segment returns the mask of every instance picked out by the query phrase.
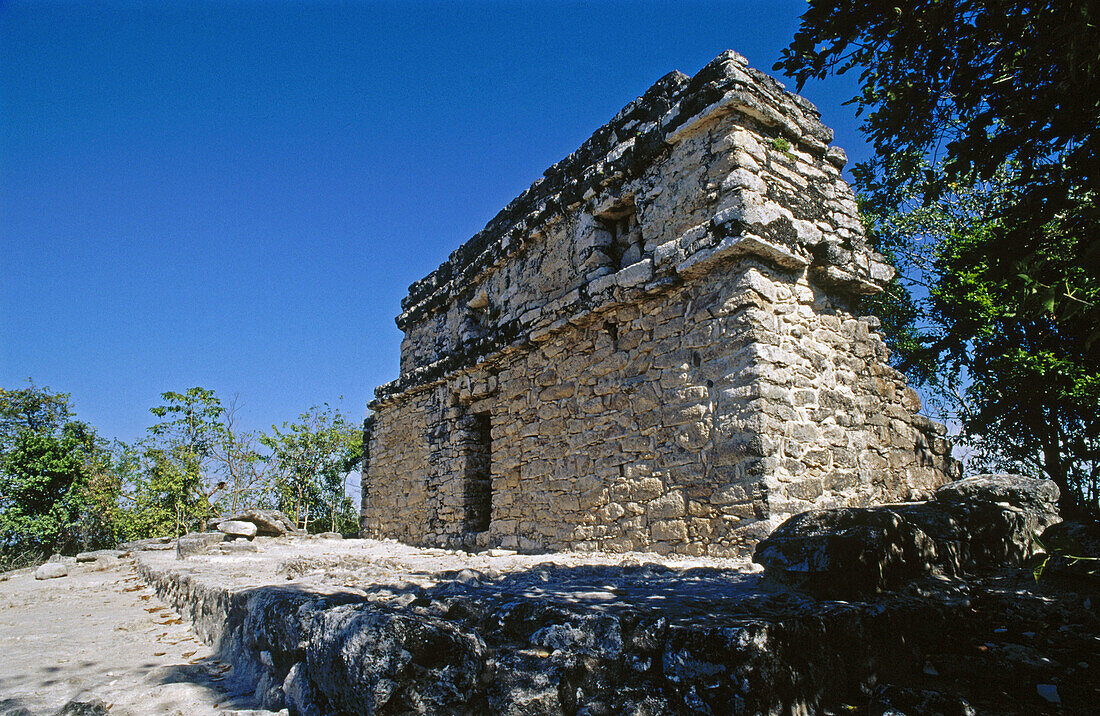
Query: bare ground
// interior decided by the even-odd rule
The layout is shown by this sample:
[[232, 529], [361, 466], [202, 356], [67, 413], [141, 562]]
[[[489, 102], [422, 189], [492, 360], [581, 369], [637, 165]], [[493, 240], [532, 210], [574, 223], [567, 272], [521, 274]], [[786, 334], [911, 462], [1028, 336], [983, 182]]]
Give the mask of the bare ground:
[[53, 714], [69, 701], [99, 699], [111, 706], [111, 715], [214, 716], [252, 708], [251, 694], [235, 695], [223, 691], [227, 667], [211, 657], [211, 648], [197, 641], [188, 625], [160, 602], [135, 574], [132, 559], [115, 559], [86, 564], [69, 564], [69, 577], [37, 581], [31, 568], [0, 576], [0, 714]]

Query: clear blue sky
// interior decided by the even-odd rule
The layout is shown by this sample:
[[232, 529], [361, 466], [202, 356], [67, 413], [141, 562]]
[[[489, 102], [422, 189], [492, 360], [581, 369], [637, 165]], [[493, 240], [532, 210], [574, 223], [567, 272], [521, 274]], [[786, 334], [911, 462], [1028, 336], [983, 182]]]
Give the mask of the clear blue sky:
[[[404, 3], [206, 2], [92, 3], [8, 0], [0, 10], [0, 387], [20, 387], [26, 377], [72, 395], [78, 414], [107, 436], [129, 441], [142, 435], [161, 392], [200, 385], [240, 399], [245, 427], [263, 430], [325, 400], [361, 419], [374, 387], [397, 376], [400, 337], [392, 319], [409, 284], [429, 272], [509, 201], [662, 75], [676, 68], [691, 75], [727, 47], [740, 51], [756, 67], [768, 72], [795, 31], [805, 0], [694, 2]], [[848, 78], [813, 84], [802, 93], [817, 104], [853, 160], [868, 155], [851, 108], [843, 105], [855, 86]]]

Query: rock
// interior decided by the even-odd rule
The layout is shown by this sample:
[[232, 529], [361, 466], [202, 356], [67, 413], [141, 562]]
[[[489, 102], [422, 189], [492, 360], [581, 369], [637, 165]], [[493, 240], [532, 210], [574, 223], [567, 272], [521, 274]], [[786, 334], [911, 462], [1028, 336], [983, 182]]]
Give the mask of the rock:
[[1100, 522], [1065, 521], [1052, 525], [1043, 532], [1040, 539], [1048, 550], [1059, 550], [1075, 556], [1086, 557], [1100, 557]]
[[811, 511], [792, 516], [757, 546], [752, 560], [764, 566], [767, 576], [800, 584], [817, 593], [841, 598], [898, 588], [914, 578], [929, 574], [956, 575], [979, 568], [1006, 565], [1021, 565], [1039, 549], [1034, 536], [1059, 519], [1056, 507], [1057, 489], [1046, 481], [1008, 475], [986, 475], [962, 480], [940, 488], [931, 502]]
[[219, 527], [225, 521], [249, 522], [255, 525], [257, 535], [264, 536], [282, 536], [288, 534], [302, 533], [285, 514], [278, 510], [246, 509], [228, 515], [224, 515], [213, 522]]
[[560, 696], [560, 688], [565, 677], [561, 665], [549, 659], [527, 654], [512, 654], [505, 656], [495, 664], [495, 672], [488, 691], [488, 699], [491, 712], [503, 716], [557, 716], [565, 713]]
[[224, 520], [218, 523], [218, 531], [234, 537], [244, 537], [251, 538], [257, 535], [257, 526], [251, 522], [236, 520]]
[[36, 580], [43, 580], [59, 578], [68, 576], [68, 566], [60, 562], [47, 562], [36, 569], [34, 576]]
[[320, 538], [334, 540], [340, 540], [344, 539], [343, 535], [338, 532], [324, 532], [317, 535]]
[[336, 710], [372, 713], [463, 713], [478, 710], [472, 700], [479, 690], [484, 644], [478, 637], [440, 619], [404, 613], [387, 612], [365, 605], [343, 605], [320, 612], [312, 626], [307, 653], [308, 676]]
[[202, 542], [208, 545], [215, 545], [226, 540], [226, 533], [219, 531], [212, 531], [210, 532], [201, 532], [189, 533], [181, 536], [180, 540], [193, 540], [197, 542]]
[[[958, 694], [999, 693], [1003, 683], [1022, 709], [1039, 704], [1034, 685], [1058, 683], [1067, 714], [1091, 696], [1097, 682], [1087, 667], [1067, 667], [1094, 653], [1095, 620], [1081, 594], [1059, 595], [1024, 570], [997, 570], [972, 578], [919, 580], [903, 591], [854, 600], [817, 599], [727, 567], [677, 568], [635, 560], [628, 565], [539, 564], [482, 578], [470, 568], [432, 572], [426, 584], [372, 584], [369, 578], [356, 579], [354, 592], [343, 592], [344, 575], [326, 585], [278, 584], [233, 591], [215, 578], [207, 588], [195, 579], [203, 567], [147, 557], [178, 569], [162, 597], [219, 615], [218, 630], [205, 632], [233, 666], [234, 689], [254, 693], [261, 704], [308, 716], [342, 713], [465, 713], [610, 715], [614, 714], [843, 713], [867, 684], [893, 682], [859, 704], [858, 714], [973, 714]], [[934, 534], [953, 513], [934, 503], [891, 506], [900, 524], [926, 524]], [[298, 556], [289, 574], [334, 569], [341, 561]], [[902, 688], [933, 683], [935, 691]], [[591, 594], [608, 594], [612, 601], [588, 599]], [[1028, 638], [1028, 648], [1005, 640]]]
[[945, 484], [936, 490], [935, 499], [942, 502], [983, 502], [1000, 503], [1046, 515], [1051, 515], [1055, 518], [1051, 524], [1057, 521], [1057, 505], [1059, 497], [1059, 489], [1053, 481], [1045, 479], [1037, 479], [1008, 474], [983, 474]]
[[210, 548], [225, 541], [228, 537], [226, 533], [219, 531], [214, 532], [198, 533], [191, 533], [181, 536], [178, 541], [178, 550], [180, 555], [185, 558], [192, 555], [205, 553], [210, 551]]
[[946, 510], [946, 519], [941, 521], [941, 532], [950, 532], [948, 549], [961, 550], [956, 562], [961, 569], [1001, 565], [1021, 565], [1040, 549], [1036, 538], [1048, 527], [1061, 521], [1057, 505], [1059, 491], [1053, 481], [1001, 474], [997, 475], [981, 475], [950, 483], [938, 489], [931, 504]]
[[318, 706], [319, 700], [316, 690], [306, 674], [306, 666], [304, 662], [297, 662], [289, 669], [282, 686], [286, 701], [299, 716], [322, 716], [322, 712]]
[[109, 716], [109, 705], [98, 699], [92, 699], [87, 701], [71, 701], [64, 705], [54, 716]]
[[[347, 605], [327, 610], [311, 635], [307, 661], [312, 681], [319, 685], [334, 706], [351, 710], [366, 702], [395, 712], [448, 713], [477, 709], [474, 698], [479, 689], [485, 646], [481, 639], [441, 619], [413, 615], [385, 613], [368, 606]], [[394, 693], [395, 684], [401, 684], [400, 692]], [[448, 654], [443, 663], [438, 656]]]
[[977, 716], [977, 711], [964, 699], [958, 696], [927, 690], [905, 688], [889, 685], [880, 685], [872, 696], [868, 713], [872, 716], [919, 716], [937, 714], [944, 716]]
[[1061, 705], [1061, 699], [1056, 685], [1052, 684], [1037, 684], [1036, 689], [1038, 695], [1049, 703], [1057, 705]]
[[98, 560], [108, 560], [122, 557], [123, 551], [115, 549], [104, 549], [94, 551], [78, 553], [75, 558], [77, 563], [85, 563], [94, 562]]
[[175, 549], [174, 538], [170, 536], [157, 537], [133, 541], [118, 545], [118, 549], [124, 551], [161, 550]]
[[927, 535], [896, 512], [883, 508], [843, 508], [804, 512], [787, 520], [757, 546], [752, 559], [762, 565], [768, 575], [802, 583], [808, 588], [828, 593], [875, 591], [901, 583], [909, 578], [929, 571], [936, 558], [936, 547]]

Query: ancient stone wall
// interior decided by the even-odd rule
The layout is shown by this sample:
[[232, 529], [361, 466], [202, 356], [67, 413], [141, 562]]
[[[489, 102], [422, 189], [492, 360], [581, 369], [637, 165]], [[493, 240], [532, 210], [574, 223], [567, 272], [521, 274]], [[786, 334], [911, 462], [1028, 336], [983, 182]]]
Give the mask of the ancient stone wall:
[[722, 554], [746, 550], [787, 516], [808, 509], [916, 498], [945, 481], [955, 469], [941, 427], [918, 415], [919, 399], [887, 361], [875, 319], [856, 317], [858, 297], [881, 290], [894, 271], [865, 246], [852, 193], [839, 175], [845, 160], [812, 106], [727, 51], [692, 78], [675, 72], [664, 77], [512, 203], [432, 274], [412, 286], [397, 322], [404, 331], [400, 378], [377, 389], [363, 487], [363, 536], [388, 536], [419, 544], [473, 543], [531, 550], [574, 548]]

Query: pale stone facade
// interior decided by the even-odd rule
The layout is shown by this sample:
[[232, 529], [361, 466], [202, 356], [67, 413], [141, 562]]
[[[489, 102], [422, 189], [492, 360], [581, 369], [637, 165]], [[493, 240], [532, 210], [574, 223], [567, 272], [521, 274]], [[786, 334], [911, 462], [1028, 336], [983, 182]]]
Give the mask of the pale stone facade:
[[887, 361], [875, 319], [852, 314], [858, 296], [879, 291], [894, 271], [865, 246], [852, 193], [839, 174], [845, 159], [813, 106], [727, 51], [692, 78], [675, 72], [663, 78], [525, 192], [434, 272], [411, 287], [396, 323], [404, 332], [400, 379], [378, 388], [368, 429], [361, 523], [363, 536], [392, 537], [415, 544], [497, 546], [527, 550], [590, 549], [729, 554], [748, 549], [787, 516], [808, 509], [922, 498], [956, 473], [941, 426], [919, 415], [920, 399]]

